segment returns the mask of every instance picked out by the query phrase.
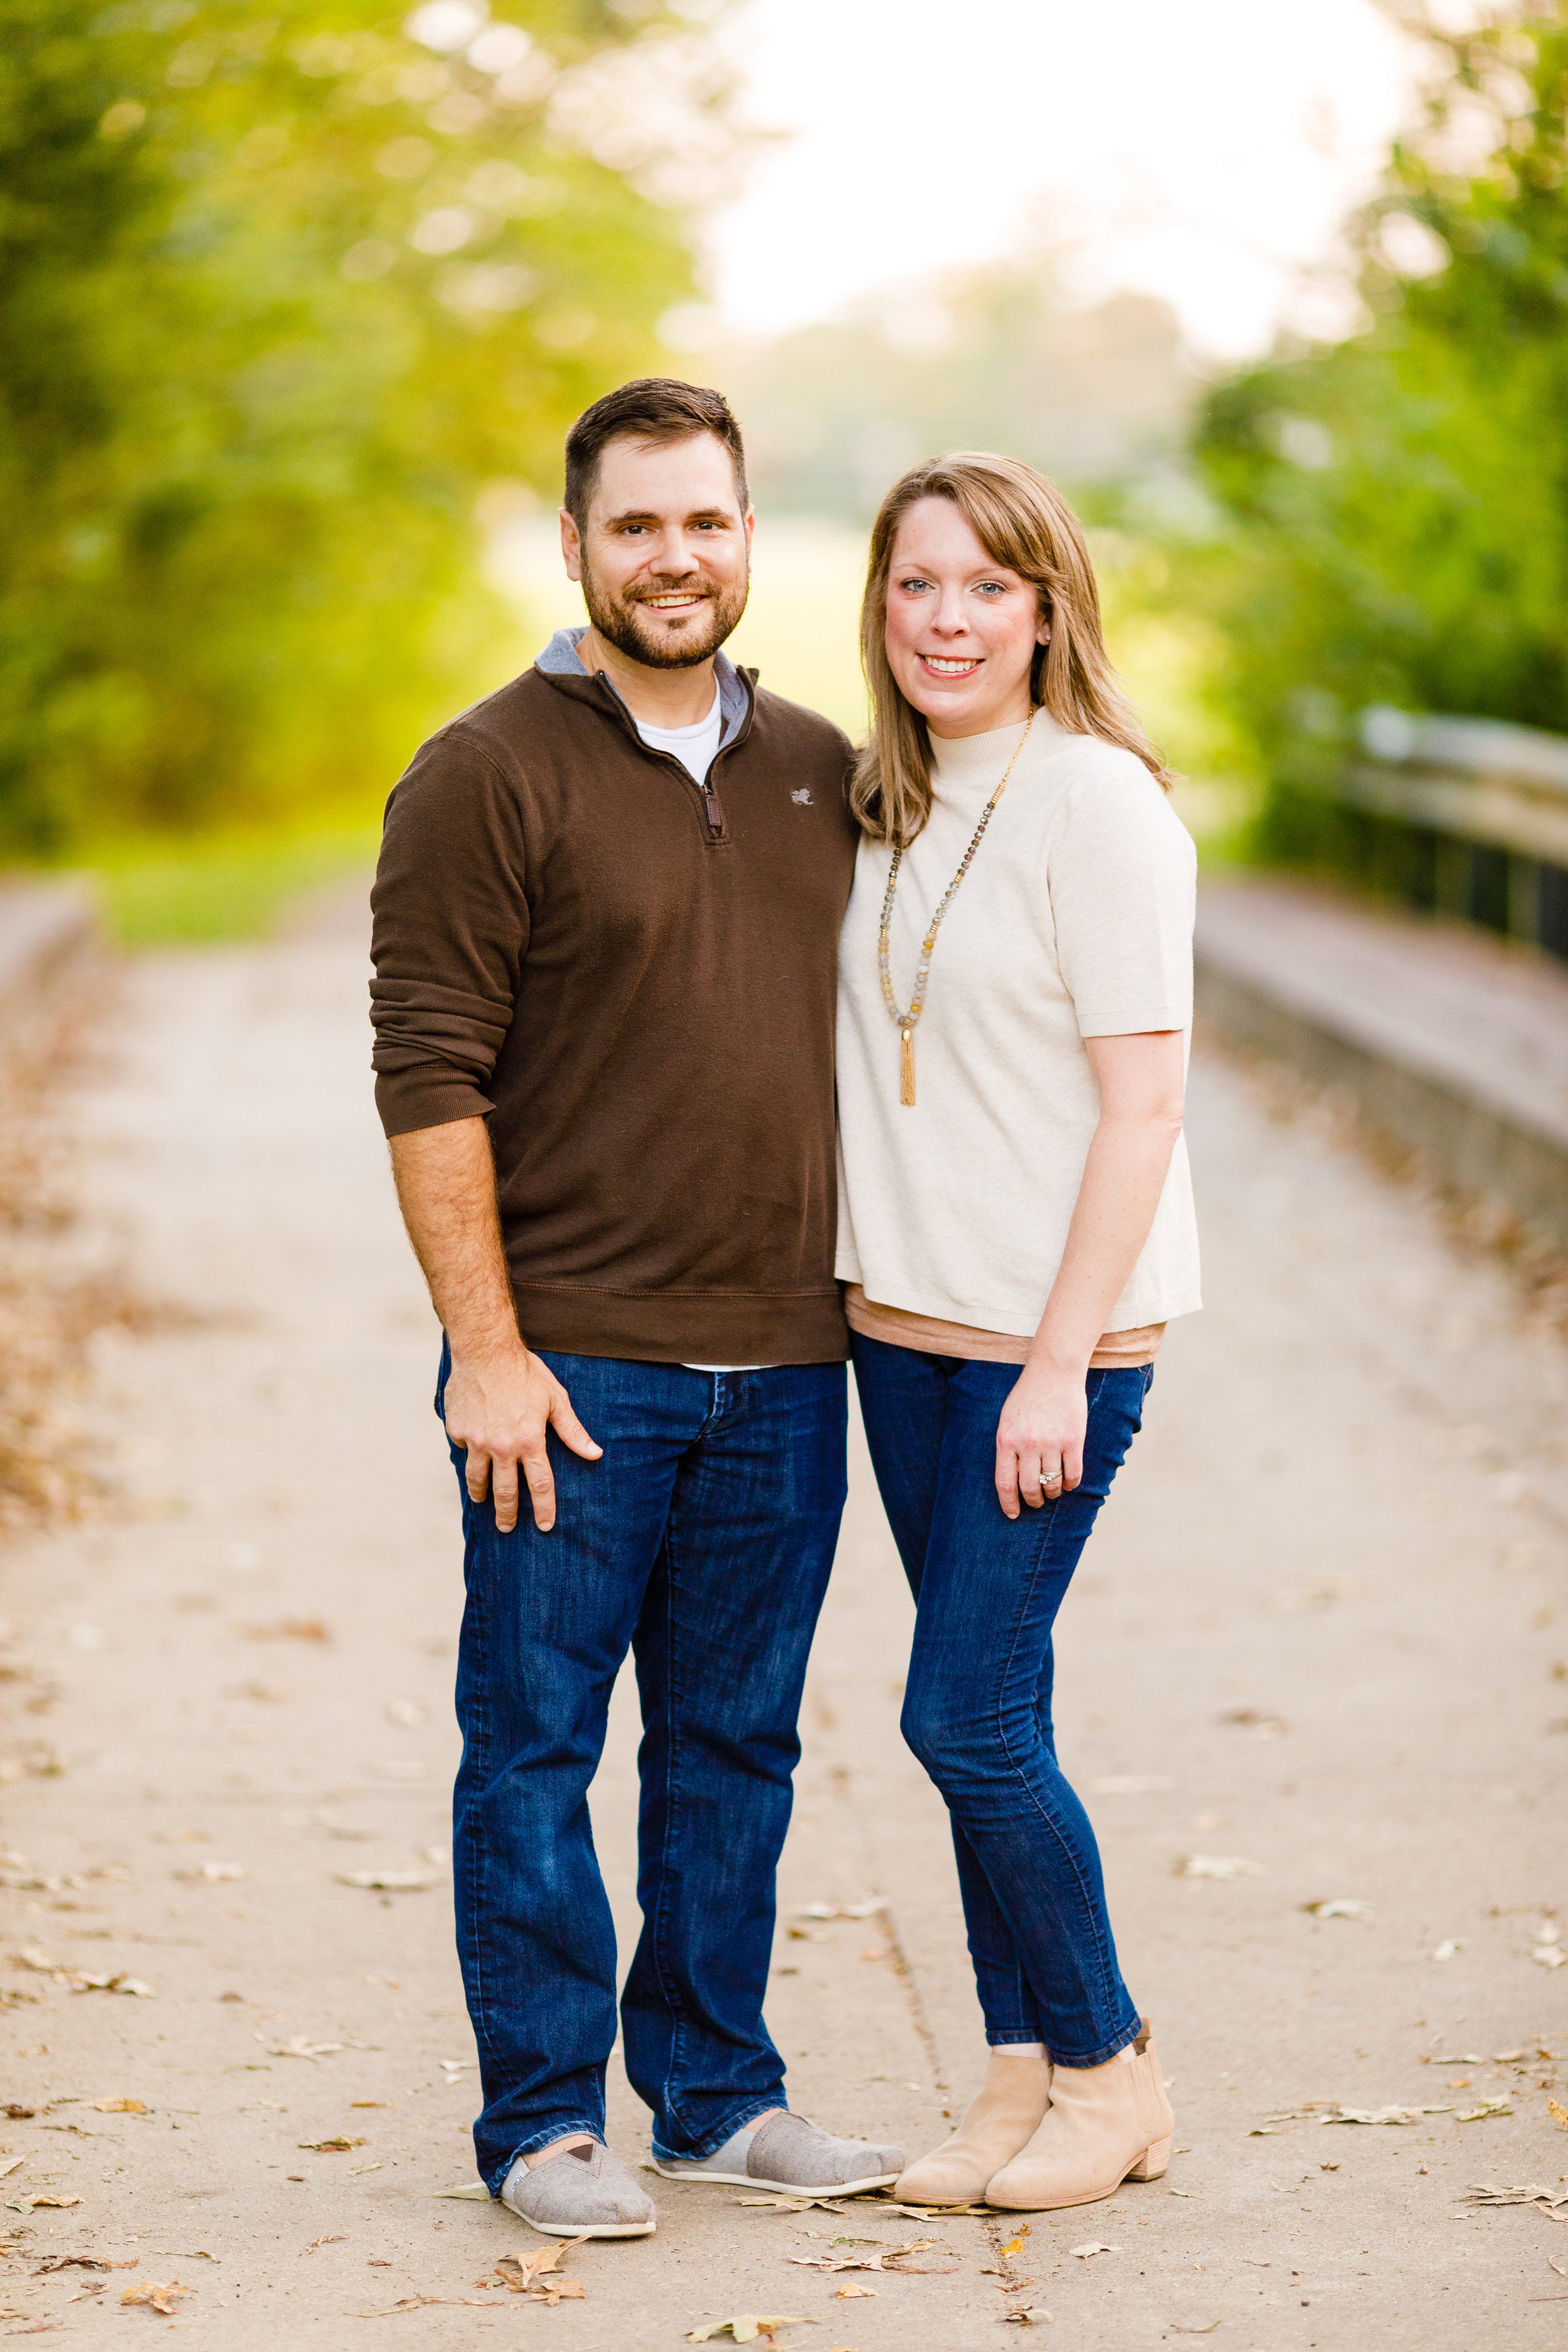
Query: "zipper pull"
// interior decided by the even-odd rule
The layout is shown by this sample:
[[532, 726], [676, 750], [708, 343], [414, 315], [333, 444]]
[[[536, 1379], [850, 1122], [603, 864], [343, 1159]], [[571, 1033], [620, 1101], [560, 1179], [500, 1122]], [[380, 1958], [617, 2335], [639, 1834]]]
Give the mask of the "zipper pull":
[[721, 803], [711, 787], [704, 785], [703, 795], [707, 817], [711, 833], [718, 834], [723, 833], [724, 816]]

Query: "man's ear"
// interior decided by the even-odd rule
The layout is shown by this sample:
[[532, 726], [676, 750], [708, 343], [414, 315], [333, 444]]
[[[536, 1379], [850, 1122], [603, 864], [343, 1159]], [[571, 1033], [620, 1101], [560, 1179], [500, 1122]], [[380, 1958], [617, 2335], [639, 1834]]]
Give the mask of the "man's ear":
[[582, 549], [581, 537], [576, 522], [565, 508], [559, 509], [562, 551], [567, 576], [573, 582], [580, 582], [582, 574]]

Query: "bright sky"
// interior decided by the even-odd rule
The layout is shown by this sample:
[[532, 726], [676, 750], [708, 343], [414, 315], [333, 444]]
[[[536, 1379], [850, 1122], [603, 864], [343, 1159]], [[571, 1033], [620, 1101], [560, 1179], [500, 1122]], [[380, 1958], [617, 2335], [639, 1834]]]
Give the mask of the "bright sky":
[[1265, 346], [1288, 307], [1310, 331], [1335, 323], [1331, 297], [1300, 307], [1300, 265], [1332, 260], [1337, 223], [1372, 181], [1411, 100], [1410, 52], [1370, 0], [749, 0], [737, 41], [752, 119], [793, 135], [755, 161], [745, 194], [713, 228], [714, 295], [731, 323], [764, 333], [825, 315], [863, 293], [1001, 253], [1038, 234], [1068, 262], [1073, 284], [1089, 296], [1128, 286], [1161, 293], [1177, 306], [1192, 341], [1215, 355], [1239, 356]]

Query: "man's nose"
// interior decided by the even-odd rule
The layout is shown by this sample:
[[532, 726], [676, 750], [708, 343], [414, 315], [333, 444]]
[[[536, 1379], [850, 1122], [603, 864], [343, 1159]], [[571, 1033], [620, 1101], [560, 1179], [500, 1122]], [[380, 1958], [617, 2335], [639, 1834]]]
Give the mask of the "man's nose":
[[676, 577], [688, 576], [700, 568], [700, 551], [682, 532], [666, 535], [656, 555], [654, 568], [663, 575]]

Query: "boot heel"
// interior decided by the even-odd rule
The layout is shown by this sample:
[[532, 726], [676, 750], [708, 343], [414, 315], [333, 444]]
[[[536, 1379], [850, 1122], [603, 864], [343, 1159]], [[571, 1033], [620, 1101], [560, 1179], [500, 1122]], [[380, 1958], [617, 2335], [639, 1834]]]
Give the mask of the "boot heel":
[[1168, 2168], [1173, 2138], [1167, 2137], [1152, 2145], [1133, 2167], [1126, 2177], [1135, 2181], [1150, 2181], [1163, 2176]]

